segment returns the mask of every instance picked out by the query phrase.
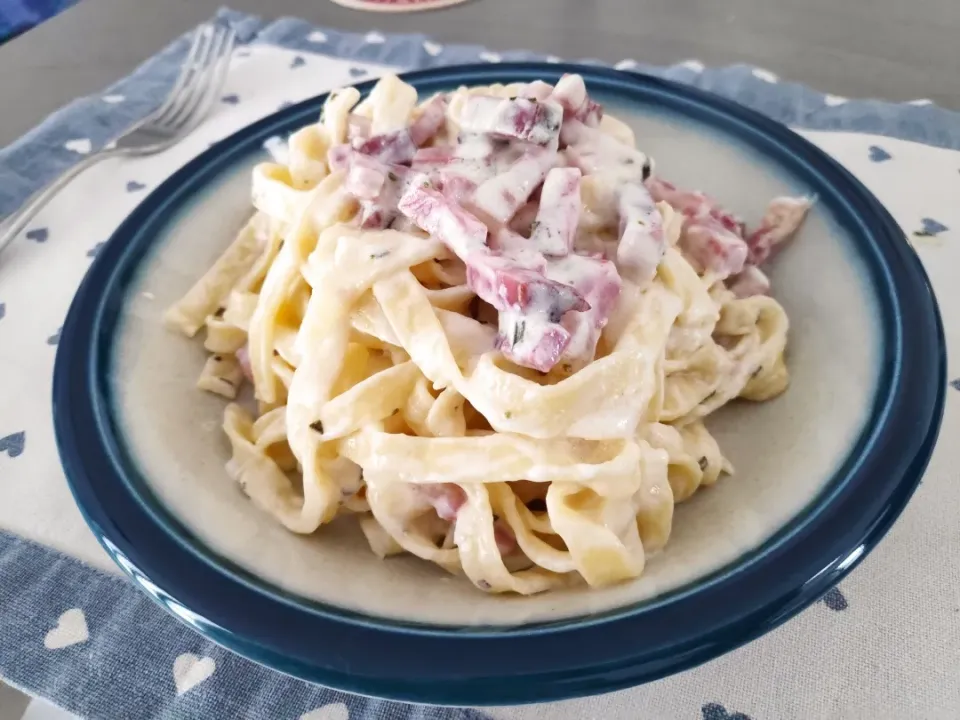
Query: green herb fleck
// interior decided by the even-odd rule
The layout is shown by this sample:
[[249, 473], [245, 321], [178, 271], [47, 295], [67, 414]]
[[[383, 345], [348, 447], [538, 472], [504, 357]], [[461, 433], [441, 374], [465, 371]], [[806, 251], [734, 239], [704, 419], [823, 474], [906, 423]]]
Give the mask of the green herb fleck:
[[514, 328], [512, 344], [515, 346], [520, 343], [523, 339], [525, 332], [525, 321], [520, 321], [515, 324]]
[[505, 411], [504, 416], [508, 420], [512, 418], [513, 414], [512, 411]]

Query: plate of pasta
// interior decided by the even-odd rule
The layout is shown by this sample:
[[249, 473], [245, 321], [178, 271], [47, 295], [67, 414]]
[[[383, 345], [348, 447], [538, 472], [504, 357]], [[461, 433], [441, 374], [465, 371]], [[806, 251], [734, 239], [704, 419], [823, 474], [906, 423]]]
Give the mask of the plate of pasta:
[[849, 173], [801, 137], [758, 114], [700, 91], [653, 78], [593, 67], [507, 64], [434, 69], [343, 88], [263, 118], [199, 156], [156, 189], [107, 242], [75, 298], [61, 336], [54, 381], [58, 446], [77, 503], [106, 549], [146, 593], [214, 640], [260, 662], [325, 685], [392, 698], [454, 704], [526, 702], [613, 690], [687, 668], [763, 634], [824, 594], [879, 540], [907, 502], [932, 451], [942, 407], [943, 341], [937, 307], [920, 264], [890, 216]]

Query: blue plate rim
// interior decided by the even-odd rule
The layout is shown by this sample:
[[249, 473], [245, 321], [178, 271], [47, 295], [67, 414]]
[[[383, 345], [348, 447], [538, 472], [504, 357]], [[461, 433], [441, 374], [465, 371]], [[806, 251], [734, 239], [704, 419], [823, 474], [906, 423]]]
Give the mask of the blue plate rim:
[[[250, 125], [217, 144], [170, 177], [137, 208], [102, 249], [78, 291], [64, 325], [54, 372], [54, 417], [58, 448], [76, 502], [101, 543], [138, 585], [179, 618], [231, 650], [299, 677], [346, 690], [411, 701], [475, 705], [539, 701], [618, 689], [699, 664], [768, 631], [816, 600], [855, 566], [885, 533], [911, 496], [928, 461], [939, 427], [946, 385], [945, 346], [939, 312], [925, 272], [892, 217], [848, 171], [805, 140], [774, 121], [710, 93], [649, 76], [590, 66], [536, 63], [444, 67], [404, 74], [413, 84], [472, 84], [555, 77], [564, 72], [580, 72], [589, 82], [615, 86], [635, 95], [658, 98], [676, 110], [693, 112], [746, 135], [751, 145], [763, 145], [793, 170], [816, 177], [863, 234], [864, 251], [877, 255], [874, 270], [894, 291], [884, 312], [897, 346], [882, 372], [890, 385], [878, 394], [872, 416], [883, 421], [855, 443], [863, 456], [840, 466], [847, 476], [815, 502], [825, 506], [797, 517], [803, 520], [783, 542], [763, 544], [747, 568], [739, 560], [731, 572], [706, 588], [699, 582], [691, 592], [668, 594], [658, 603], [644, 603], [597, 616], [530, 626], [465, 631], [455, 628], [376, 620], [324, 605], [319, 614], [261, 592], [220, 570], [208, 577], [211, 567], [159, 525], [137, 497], [123, 497], [118, 488], [129, 488], [128, 478], [118, 471], [101, 401], [111, 394], [104, 381], [101, 322], [105, 311], [120, 311], [100, 295], [133, 260], [136, 235], [145, 218], [173, 200], [190, 182], [277, 124], [291, 124], [317, 109], [324, 95], [301, 102]], [[350, 659], [351, 672], [340, 672], [334, 658], [317, 659], [301, 644], [294, 653], [288, 636], [277, 648], [276, 625], [255, 627], [235, 609], [225, 610], [196, 595], [196, 577], [230, 589], [246, 606], [271, 607], [312, 627], [302, 638], [336, 629], [389, 645], [409, 673], [419, 668], [421, 678], [399, 677], [382, 663], [368, 663], [366, 671], [357, 671], [364, 654]], [[649, 640], [650, 613], [675, 613], [707, 591], [726, 602], [730, 611], [713, 622], [708, 636], [690, 637], [631, 652], [610, 653], [601, 644], [633, 632]], [[731, 588], [776, 560], [802, 541], [817, 545], [817, 560], [802, 582], [746, 610], [741, 598], [729, 598]], [[838, 506], [850, 504], [850, 480], [885, 466], [896, 468], [897, 481], [888, 480], [865, 519], [854, 528], [834, 526], [827, 542], [822, 532]], [[517, 658], [510, 673], [498, 676], [489, 665], [493, 647], [506, 643], [555, 661], [528, 668]], [[476, 655], [474, 663], [409, 663], [410, 656], [441, 650]], [[888, 458], [891, 421], [900, 431], [913, 430], [895, 462], [877, 463], [879, 456]], [[904, 405], [928, 419], [926, 426], [887, 420], [895, 407], [904, 418]], [[174, 569], [143, 548], [145, 544], [171, 553], [184, 567]], [[923, 368], [943, 381], [920, 383], [915, 370]], [[118, 523], [116, 508], [131, 512]], [[368, 91], [374, 80], [357, 85]], [[577, 649], [577, 660], [563, 645]], [[903, 322], [908, 308], [912, 322]]]

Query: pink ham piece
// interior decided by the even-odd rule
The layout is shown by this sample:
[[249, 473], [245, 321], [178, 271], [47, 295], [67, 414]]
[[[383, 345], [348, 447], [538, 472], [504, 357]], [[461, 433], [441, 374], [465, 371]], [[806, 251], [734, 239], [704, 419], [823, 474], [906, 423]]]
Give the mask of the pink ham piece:
[[557, 104], [549, 101], [541, 102], [523, 97], [508, 99], [493, 96], [475, 95], [469, 97], [464, 104], [460, 118], [461, 132], [484, 134], [498, 139], [515, 140], [541, 145], [551, 145], [557, 142], [563, 117], [563, 109]]
[[755, 265], [761, 265], [768, 260], [773, 253], [794, 236], [805, 219], [812, 204], [811, 199], [804, 197], [777, 197], [770, 202], [758, 228], [747, 235], [746, 240], [749, 250], [748, 261]]
[[708, 216], [714, 218], [727, 230], [740, 236], [744, 235], [744, 223], [736, 216], [723, 208], [712, 198], [701, 192], [679, 190], [673, 184], [654, 176], [647, 179], [645, 184], [655, 201], [668, 203], [678, 212], [689, 218], [702, 218]]
[[[426, 484], [416, 486], [419, 492], [434, 509], [438, 517], [449, 522], [455, 522], [460, 511], [467, 501], [466, 493], [460, 486], [452, 483]], [[499, 552], [505, 556], [514, 553], [518, 547], [515, 535], [509, 526], [504, 520], [496, 518], [493, 527], [495, 541]]]
[[346, 144], [332, 146], [327, 154], [327, 161], [330, 171], [334, 172], [348, 169], [350, 164], [351, 158], [355, 153], [352, 147]]
[[561, 136], [562, 143], [566, 145], [564, 153], [569, 165], [579, 168], [584, 175], [595, 174], [604, 176], [613, 185], [619, 187], [626, 183], [641, 183], [649, 175], [651, 164], [650, 159], [643, 153], [630, 146], [622, 143], [612, 136], [575, 120], [564, 121]]
[[[572, 311], [582, 312], [590, 309], [590, 305], [572, 285], [547, 277], [544, 273], [549, 271], [549, 262], [528, 240], [506, 230], [497, 234], [494, 247], [488, 246], [486, 225], [428, 184], [411, 184], [400, 200], [399, 209], [420, 227], [443, 242], [466, 263], [468, 285], [481, 298], [500, 311], [500, 335], [498, 346], [506, 356], [525, 366], [547, 371], [556, 364], [569, 342], [570, 333], [560, 325], [561, 319]], [[599, 265], [602, 260], [584, 259]]]
[[622, 188], [618, 204], [620, 219], [620, 239], [617, 249], [617, 266], [626, 277], [636, 283], [643, 285], [652, 280], [665, 250], [666, 246], [662, 217], [647, 189], [641, 183], [631, 183]]
[[582, 311], [588, 309], [589, 305], [573, 287], [544, 277], [542, 268], [528, 268], [517, 265], [515, 259], [497, 255], [479, 254], [467, 257], [467, 284], [477, 295], [500, 311], [531, 312], [543, 313], [553, 322], [558, 322], [563, 315], [571, 310]]
[[412, 168], [422, 172], [429, 173], [460, 161], [456, 148], [439, 147], [418, 148], [412, 160]]
[[355, 141], [363, 141], [370, 137], [372, 124], [370, 119], [355, 113], [350, 113], [347, 119], [347, 140], [349, 144]]
[[539, 203], [533, 201], [529, 201], [525, 205], [521, 207], [510, 221], [508, 225], [508, 229], [525, 237], [529, 237], [532, 233], [539, 209]]
[[493, 164], [494, 155], [492, 143], [474, 140], [468, 146], [460, 145], [453, 148], [434, 147], [422, 148], [417, 151], [412, 164], [414, 170], [425, 173], [436, 183], [443, 194], [461, 204], [470, 200], [479, 183], [488, 179], [496, 173]]
[[681, 251], [698, 272], [708, 272], [713, 274], [716, 279], [725, 279], [740, 272], [743, 268], [747, 258], [748, 248], [742, 238], [729, 230], [717, 219], [707, 216], [686, 221], [679, 243]]
[[496, 544], [501, 556], [511, 555], [517, 550], [518, 546], [515, 535], [509, 525], [501, 517], [494, 521], [493, 530], [494, 528], [494, 537]]
[[408, 128], [367, 138], [358, 138], [352, 143], [352, 147], [362, 154], [371, 156], [390, 164], [410, 164], [418, 148], [437, 134], [445, 121], [446, 100], [439, 95], [425, 105], [419, 117]]
[[546, 373], [557, 364], [570, 342], [571, 336], [569, 331], [558, 323], [544, 322], [537, 318], [530, 318], [514, 313], [501, 312], [499, 318], [499, 330], [497, 347], [506, 358], [519, 365], [532, 368]]
[[767, 276], [757, 267], [753, 265], [746, 265], [741, 272], [729, 278], [727, 285], [728, 289], [733, 292], [736, 297], [741, 299], [758, 295], [764, 295], [768, 294], [771, 288], [771, 283]]
[[571, 285], [583, 297], [589, 308], [582, 312], [565, 314], [560, 323], [570, 334], [570, 340], [563, 355], [570, 359], [573, 365], [581, 366], [593, 360], [600, 335], [616, 305], [622, 288], [622, 281], [613, 263], [601, 258], [572, 254], [550, 263], [547, 271], [548, 278]]
[[506, 169], [478, 186], [473, 197], [473, 204], [475, 208], [501, 224], [506, 224], [528, 200], [533, 192], [544, 180], [548, 172], [556, 162], [556, 153], [545, 148], [533, 147], [526, 151], [522, 156]]
[[357, 153], [353, 153], [349, 161], [349, 167], [344, 184], [345, 190], [361, 200], [375, 200], [380, 194], [386, 181], [389, 170], [387, 165], [371, 157]]
[[420, 114], [409, 127], [410, 138], [416, 146], [421, 147], [438, 133], [445, 123], [446, 117], [447, 99], [441, 95], [436, 95], [422, 107]]
[[486, 226], [474, 216], [436, 190], [428, 183], [412, 184], [401, 197], [398, 206], [399, 210], [424, 230], [440, 240], [465, 262], [469, 256], [475, 253], [483, 255], [488, 252], [486, 241], [488, 231]]
[[536, 80], [521, 88], [517, 97], [530, 99], [543, 102], [548, 99], [553, 92], [554, 87], [548, 83], [540, 80]]
[[241, 368], [243, 375], [248, 381], [252, 382], [254, 381], [252, 367], [250, 359], [248, 346], [244, 345], [235, 352], [235, 356]]
[[477, 184], [468, 178], [453, 172], [445, 172], [441, 171], [438, 175], [438, 179], [441, 191], [444, 196], [459, 204], [463, 204], [469, 201], [473, 196], [477, 188]]
[[599, 125], [603, 112], [602, 106], [590, 99], [584, 82], [581, 76], [566, 74], [558, 81], [549, 99], [557, 103], [562, 107], [565, 120], [576, 120], [593, 129]]
[[548, 256], [563, 257], [571, 252], [579, 220], [581, 208], [580, 183], [582, 174], [578, 168], [553, 168], [547, 175], [542, 187], [539, 207], [530, 237], [538, 251]]
[[724, 209], [714, 200], [703, 193], [679, 190], [672, 184], [656, 177], [650, 177], [645, 184], [651, 195], [657, 201], [666, 202], [683, 215], [685, 220], [679, 246], [687, 260], [700, 272], [710, 272], [717, 279], [724, 279], [741, 272], [747, 259], [748, 247], [742, 236], [744, 225], [740, 219]]
[[411, 162], [417, 148], [410, 135], [409, 128], [391, 133], [377, 135], [357, 141], [352, 146], [359, 153], [373, 157], [386, 163], [395, 164], [405, 164]]
[[362, 153], [346, 145], [332, 147], [328, 153], [328, 163], [331, 169], [337, 171], [346, 171], [344, 186], [347, 191], [359, 200], [361, 205], [360, 226], [366, 229], [381, 229], [389, 227], [399, 213], [396, 207], [397, 201], [411, 178], [424, 176], [414, 173], [406, 166], [386, 163], [376, 158]]
[[420, 492], [434, 508], [437, 514], [442, 520], [455, 521], [459, 511], [467, 501], [466, 493], [460, 486], [452, 483], [442, 483], [438, 484], [422, 484], [416, 486]]

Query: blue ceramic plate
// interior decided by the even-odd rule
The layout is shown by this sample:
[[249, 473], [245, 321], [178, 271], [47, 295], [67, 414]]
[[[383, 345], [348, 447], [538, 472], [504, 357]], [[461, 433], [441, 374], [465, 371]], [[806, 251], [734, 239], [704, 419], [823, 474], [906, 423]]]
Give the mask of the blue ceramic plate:
[[945, 382], [945, 351], [938, 309], [922, 267], [890, 215], [847, 171], [797, 134], [753, 112], [693, 88], [643, 76], [592, 67], [508, 64], [435, 69], [406, 76], [424, 95], [458, 86], [557, 78], [563, 72], [581, 72], [595, 97], [634, 128], [641, 148], [654, 156], [664, 177], [705, 190], [748, 218], [757, 218], [770, 197], [785, 192], [816, 195], [819, 201], [798, 239], [777, 259], [773, 289], [792, 319], [788, 359], [793, 385], [775, 402], [730, 408], [712, 419], [711, 428], [739, 471], [678, 507], [671, 541], [638, 581], [602, 591], [572, 590], [528, 598], [490, 597], [413, 559], [377, 560], [352, 527], [332, 526], [309, 538], [293, 537], [241, 496], [222, 468], [228, 452], [218, 428], [223, 405], [192, 387], [205, 355], [198, 346], [161, 328], [161, 311], [199, 277], [249, 213], [249, 168], [263, 158], [262, 141], [314, 121], [325, 97], [309, 100], [249, 126], [191, 161], [149, 196], [106, 243], [78, 292], [63, 329], [53, 383], [58, 448], [77, 503], [107, 551], [144, 591], [193, 628], [246, 657], [307, 680], [354, 692], [438, 704], [480, 705], [541, 701], [615, 690], [692, 667], [766, 633], [820, 597], [871, 550], [899, 515], [921, 478], [939, 429]]

